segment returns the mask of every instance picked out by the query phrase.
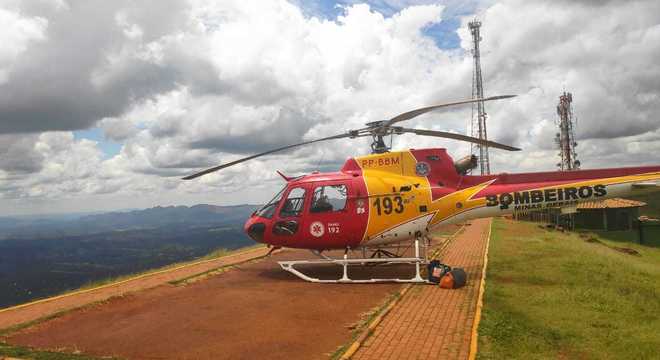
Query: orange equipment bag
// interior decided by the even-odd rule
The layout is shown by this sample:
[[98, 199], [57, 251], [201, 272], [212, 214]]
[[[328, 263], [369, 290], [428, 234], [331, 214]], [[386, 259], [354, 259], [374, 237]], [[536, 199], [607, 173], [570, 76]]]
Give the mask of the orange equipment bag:
[[440, 280], [439, 284], [441, 288], [454, 289], [462, 287], [466, 285], [467, 275], [463, 268], [454, 268], [443, 276]]
[[449, 289], [453, 289], [454, 287], [454, 278], [451, 272], [444, 274], [441, 279], [439, 284], [441, 288]]

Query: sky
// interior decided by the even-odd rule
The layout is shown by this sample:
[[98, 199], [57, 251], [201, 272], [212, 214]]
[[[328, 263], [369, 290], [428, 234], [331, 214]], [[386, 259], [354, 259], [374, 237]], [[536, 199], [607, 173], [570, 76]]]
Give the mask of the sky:
[[[487, 0], [451, 1], [205, 0], [0, 0], [0, 165], [0, 215], [103, 211], [173, 205], [262, 203], [284, 185], [276, 170], [293, 175], [339, 169], [346, 158], [369, 153], [368, 139], [337, 140], [255, 160], [191, 181], [181, 181], [180, 176], [278, 146], [337, 134], [423, 106], [471, 97], [472, 63], [468, 22], [476, 18], [482, 22], [482, 65], [485, 95], [518, 94], [515, 99], [486, 103], [489, 139], [523, 148], [518, 153], [490, 150], [492, 172], [525, 172], [557, 169], [558, 155], [554, 142], [558, 96], [564, 91], [573, 92], [578, 157], [585, 168], [660, 164], [660, 1]], [[469, 134], [470, 106], [423, 115], [405, 126]], [[444, 147], [456, 158], [469, 154], [469, 144], [405, 135], [394, 138], [394, 149]]]

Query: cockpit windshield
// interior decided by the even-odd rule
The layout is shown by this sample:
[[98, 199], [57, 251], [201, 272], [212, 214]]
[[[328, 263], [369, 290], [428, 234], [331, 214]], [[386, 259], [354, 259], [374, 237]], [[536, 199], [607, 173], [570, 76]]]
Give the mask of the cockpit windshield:
[[254, 214], [258, 216], [269, 219], [272, 218], [282, 198], [283, 193], [287, 189], [285, 187], [275, 195], [276, 196]]

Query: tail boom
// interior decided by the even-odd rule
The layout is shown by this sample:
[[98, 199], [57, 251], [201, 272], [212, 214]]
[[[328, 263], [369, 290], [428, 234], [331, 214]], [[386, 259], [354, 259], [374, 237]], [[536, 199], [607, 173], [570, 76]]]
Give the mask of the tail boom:
[[[660, 166], [588, 170], [565, 172], [524, 173], [520, 174], [502, 174], [491, 176], [465, 176], [464, 187], [457, 192], [471, 194], [461, 202], [457, 202], [457, 196], [451, 196], [458, 211], [440, 212], [432, 222], [432, 227], [477, 218], [505, 215], [521, 211], [535, 211], [551, 208], [572, 206], [584, 202], [640, 194], [651, 191], [660, 191]], [[442, 198], [437, 201], [451, 199]]]

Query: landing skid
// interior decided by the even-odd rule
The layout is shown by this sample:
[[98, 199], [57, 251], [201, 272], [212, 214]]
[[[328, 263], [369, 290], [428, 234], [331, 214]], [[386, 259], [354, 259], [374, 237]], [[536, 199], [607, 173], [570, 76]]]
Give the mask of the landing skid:
[[[428, 281], [422, 278], [420, 274], [420, 265], [424, 265], [428, 263], [425, 253], [424, 257], [420, 257], [420, 247], [419, 240], [415, 240], [415, 257], [402, 257], [384, 258], [366, 257], [355, 259], [348, 259], [348, 250], [344, 254], [343, 259], [335, 259], [316, 253], [323, 259], [314, 260], [281, 261], [277, 263], [285, 270], [293, 274], [306, 281], [317, 283], [372, 283], [385, 282], [408, 283], [427, 283]], [[415, 266], [415, 276], [409, 279], [391, 278], [350, 279], [348, 272], [349, 266], [368, 265], [371, 264], [410, 264]], [[321, 279], [307, 275], [294, 267], [298, 265], [326, 265], [329, 264], [334, 264], [342, 267], [343, 271], [342, 277], [338, 279]]]

